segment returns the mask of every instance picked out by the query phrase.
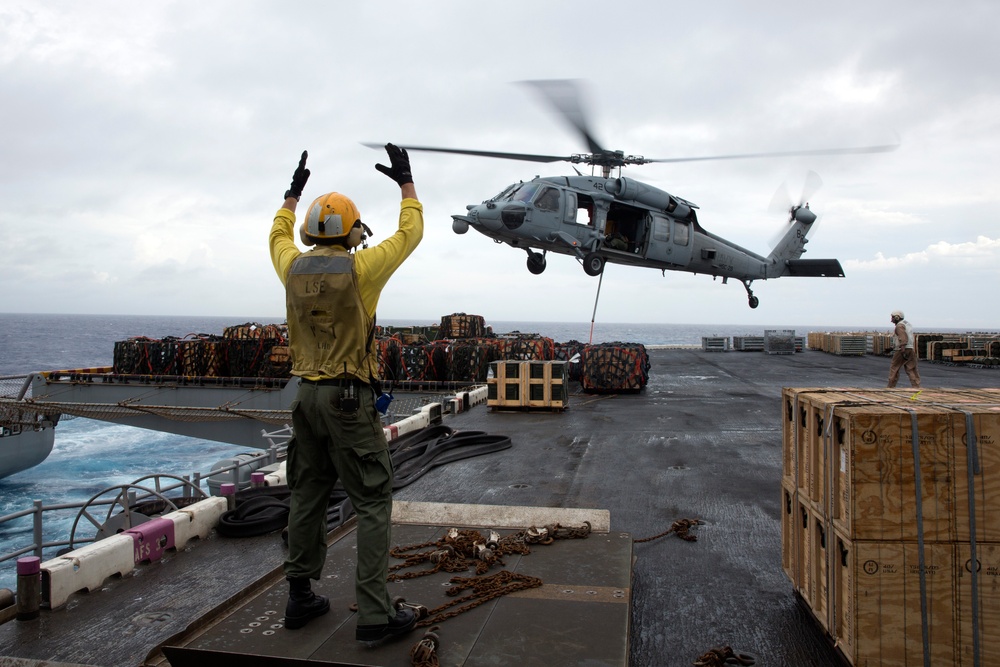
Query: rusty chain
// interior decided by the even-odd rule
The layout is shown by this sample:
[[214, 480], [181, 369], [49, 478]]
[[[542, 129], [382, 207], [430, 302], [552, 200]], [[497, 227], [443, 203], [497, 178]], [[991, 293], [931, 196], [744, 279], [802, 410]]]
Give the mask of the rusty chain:
[[698, 519], [679, 519], [673, 523], [667, 531], [654, 536], [632, 540], [635, 544], [647, 542], [672, 534], [674, 534], [681, 539], [692, 542], [697, 541], [697, 536], [689, 532], [695, 526], [705, 523]]
[[437, 654], [437, 650], [440, 640], [436, 632], [439, 626], [432, 626], [424, 635], [411, 649], [410, 654], [411, 663], [412, 667], [439, 667], [439, 659]]
[[691, 664], [697, 667], [730, 667], [734, 665], [750, 666], [755, 664], [754, 658], [747, 654], [739, 653], [735, 653], [731, 647], [727, 645], [710, 649]]
[[[495, 565], [506, 566], [502, 556], [513, 554], [530, 554], [530, 544], [550, 544], [557, 539], [578, 539], [587, 537], [592, 529], [590, 522], [586, 522], [580, 527], [566, 527], [557, 523], [538, 528], [533, 526], [502, 537], [494, 530], [490, 530], [486, 536], [475, 530], [449, 529], [446, 535], [436, 541], [397, 547], [390, 550], [390, 555], [404, 561], [389, 568], [388, 581], [400, 581], [429, 575], [440, 571], [463, 572], [473, 567], [478, 575], [483, 575]], [[431, 562], [430, 568], [407, 572], [400, 571]], [[417, 553], [409, 553], [419, 549], [428, 549]]]

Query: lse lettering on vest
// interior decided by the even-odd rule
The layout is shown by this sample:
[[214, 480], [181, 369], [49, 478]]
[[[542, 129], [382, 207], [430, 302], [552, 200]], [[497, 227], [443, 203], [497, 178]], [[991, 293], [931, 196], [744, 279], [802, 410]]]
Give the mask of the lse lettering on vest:
[[344, 248], [321, 246], [299, 256], [292, 264], [286, 283], [286, 299], [291, 354], [293, 365], [292, 374], [302, 376], [354, 377], [366, 381], [377, 376], [377, 355], [374, 348], [373, 320], [365, 310], [358, 289], [353, 257]]

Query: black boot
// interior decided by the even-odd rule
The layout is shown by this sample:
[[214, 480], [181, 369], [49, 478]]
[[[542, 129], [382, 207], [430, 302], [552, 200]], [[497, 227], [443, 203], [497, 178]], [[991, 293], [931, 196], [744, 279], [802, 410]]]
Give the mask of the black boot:
[[416, 625], [417, 619], [414, 610], [404, 607], [396, 610], [395, 616], [385, 624], [375, 625], [358, 625], [356, 629], [356, 640], [375, 645], [387, 639], [410, 632]]
[[299, 578], [289, 578], [289, 599], [286, 607], [284, 623], [287, 629], [297, 629], [303, 627], [312, 619], [327, 613], [330, 608], [328, 597], [315, 594], [311, 591], [310, 580], [307, 576]]

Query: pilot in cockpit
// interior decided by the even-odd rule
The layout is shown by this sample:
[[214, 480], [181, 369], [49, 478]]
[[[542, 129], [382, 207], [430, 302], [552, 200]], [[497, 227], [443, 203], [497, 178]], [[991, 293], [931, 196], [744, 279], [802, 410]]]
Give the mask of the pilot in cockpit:
[[546, 188], [542, 194], [535, 202], [535, 207], [541, 210], [555, 211], [558, 210], [559, 204], [559, 191], [553, 188]]

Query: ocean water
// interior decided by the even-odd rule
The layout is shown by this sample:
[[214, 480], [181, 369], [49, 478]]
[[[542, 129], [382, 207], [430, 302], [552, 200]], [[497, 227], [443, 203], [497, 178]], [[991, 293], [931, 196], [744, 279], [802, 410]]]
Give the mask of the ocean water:
[[[216, 461], [249, 450], [231, 445], [81, 418], [64, 418], [57, 427], [54, 450], [43, 464], [0, 480], [0, 516], [26, 509], [37, 499], [46, 504], [85, 502], [111, 487], [129, 483], [149, 474], [163, 473], [181, 476], [208, 472]], [[43, 370], [68, 369], [112, 365], [114, 342], [137, 336], [159, 338], [197, 333], [221, 334], [225, 327], [251, 322], [265, 324], [282, 322], [281, 317], [166, 317], [0, 314], [0, 376], [15, 376]], [[793, 330], [801, 337], [814, 330], [872, 330], [865, 327], [810, 327], [782, 325], [759, 327], [732, 325], [594, 323], [524, 322], [487, 322], [495, 333], [519, 332], [541, 334], [560, 342], [575, 341], [596, 343], [617, 341], [653, 345], [700, 345], [702, 336], [763, 335], [764, 329]], [[0, 555], [31, 544], [32, 520], [28, 517], [0, 526]], [[77, 516], [76, 510], [45, 518], [45, 541], [66, 539]], [[0, 587], [14, 587], [14, 561], [0, 563]], [[440, 317], [421, 321], [386, 320], [381, 323], [398, 326], [439, 324]]]

